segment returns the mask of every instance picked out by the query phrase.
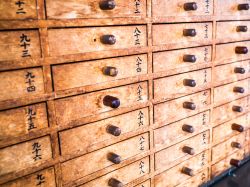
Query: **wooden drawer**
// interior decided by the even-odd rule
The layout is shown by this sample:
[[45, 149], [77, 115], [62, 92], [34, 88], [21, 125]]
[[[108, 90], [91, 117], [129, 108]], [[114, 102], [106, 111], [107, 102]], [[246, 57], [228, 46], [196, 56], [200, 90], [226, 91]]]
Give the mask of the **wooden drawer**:
[[153, 53], [153, 72], [159, 72], [166, 71], [179, 68], [187, 68], [196, 65], [208, 64], [211, 60], [212, 51], [211, 46], [204, 46], [206, 47], [190, 48], [185, 49], [168, 51]]
[[213, 128], [213, 143], [215, 143], [215, 144], [223, 141], [244, 131], [248, 131], [246, 130], [250, 128], [250, 113], [244, 115], [234, 119], [230, 121], [217, 126]]
[[[211, 97], [210, 90], [205, 90], [207, 91], [200, 92], [174, 100], [158, 104], [154, 106], [154, 122], [158, 124], [167, 124], [196, 114], [200, 112], [210, 105], [211, 101]], [[187, 107], [191, 107], [191, 109], [189, 108]]]
[[250, 13], [250, 11], [248, 10], [244, 10], [244, 5], [243, 7], [243, 11], [242, 8], [238, 8], [238, 6], [242, 4], [246, 4], [250, 5], [248, 0], [218, 0], [216, 6], [217, 7], [216, 9], [217, 15], [227, 15], [238, 16], [249, 15]]
[[135, 186], [136, 187], [150, 187], [151, 185], [150, 184], [150, 180], [148, 180], [140, 184]]
[[168, 146], [186, 139], [199, 133], [200, 133], [210, 127], [209, 126], [210, 112], [206, 111], [204, 112], [196, 115], [182, 120], [154, 130], [154, 143], [155, 147]]
[[186, 16], [205, 15], [209, 15], [213, 14], [213, 1], [209, 0], [205, 1], [200, 0], [196, 0], [195, 3], [190, 3], [190, 1], [186, 0], [171, 1], [165, 0], [153, 0], [152, 3], [152, 12], [154, 17], [161, 16], [159, 17], [166, 16]]
[[[39, 34], [37, 30], [28, 30], [24, 31], [1, 31], [0, 34], [0, 61], [5, 61], [9, 60], [22, 59], [38, 58], [41, 57], [41, 52]], [[6, 11], [12, 10], [12, 9], [8, 7], [5, 11], [8, 10]], [[8, 2], [9, 4], [9, 1], [5, 1]]]
[[190, 72], [172, 76], [158, 79], [154, 80], [154, 99], [158, 100], [161, 99], [171, 99], [176, 98], [196, 92], [209, 88], [211, 83], [211, 69], [209, 68], [210, 69], [205, 69], [197, 71]]
[[[200, 154], [191, 158], [192, 159], [187, 160], [176, 166], [160, 174], [155, 176], [155, 181], [154, 179], [155, 185], [155, 187], [159, 187], [174, 186], [178, 185], [191, 178], [191, 174], [196, 175], [194, 176], [198, 175], [201, 170], [208, 164], [209, 160], [209, 151], [205, 151]], [[187, 168], [191, 170], [192, 171], [188, 174], [185, 173], [183, 168]]]
[[144, 108], [139, 110], [128, 113], [110, 118], [104, 120], [89, 124], [79, 127], [63, 131], [59, 133], [61, 149], [61, 155], [85, 152], [92, 148], [100, 147], [101, 143], [103, 143], [108, 140], [116, 140], [121, 136], [129, 132], [135, 131], [149, 125], [149, 117], [148, 108]]
[[0, 112], [0, 144], [4, 144], [4, 142], [10, 140], [14, 138], [19, 137], [40, 131], [40, 130], [48, 127], [47, 112], [46, 105], [45, 103], [41, 103], [39, 104], [31, 105], [24, 107], [3, 111]]
[[250, 93], [249, 89], [250, 83], [250, 79], [247, 79], [243, 80], [229, 84], [217, 87], [214, 90], [214, 103], [215, 105], [219, 105], [224, 103], [229, 102], [242, 97], [246, 96]]
[[250, 61], [243, 61], [241, 62], [237, 62], [229, 64], [222, 65], [220, 66], [216, 66], [214, 70], [214, 81], [213, 81], [216, 86], [232, 82], [243, 79], [249, 77], [250, 77]]
[[102, 149], [88, 154], [65, 162], [61, 165], [62, 171], [62, 179], [63, 183], [67, 183], [78, 179], [82, 177], [112, 165], [121, 163], [126, 160], [146, 151], [149, 150], [149, 133], [144, 133], [144, 134], [137, 136]]
[[146, 26], [138, 25], [140, 26], [117, 26], [107, 27], [85, 28], [76, 28], [56, 29], [52, 29], [48, 30], [49, 52], [51, 56], [56, 56], [81, 53], [90, 52], [109, 50], [118, 49], [132, 48], [146, 46], [147, 44], [147, 37]]
[[125, 185], [149, 173], [150, 172], [149, 157], [147, 157], [124, 167], [118, 170], [112, 172], [99, 178], [89, 182], [81, 186], [82, 187], [98, 187], [102, 186], [103, 187], [107, 187], [112, 186], [108, 184], [112, 184], [112, 181], [117, 180], [120, 186]]
[[245, 142], [245, 133], [242, 133], [229, 139], [219, 144], [218, 144], [212, 148], [212, 161], [214, 162], [219, 160], [222, 159], [228, 155], [229, 155], [238, 150], [244, 150]]
[[126, 17], [146, 17], [146, 0], [135, 0], [137, 1], [131, 0], [125, 1], [121, 0], [109, 1], [105, 1], [77, 0], [67, 0], [63, 1], [57, 0], [48, 0], [46, 3], [47, 15], [49, 19], [61, 19], [84, 18], [103, 18]]
[[184, 141], [173, 146], [155, 153], [155, 170], [160, 170], [170, 168], [175, 165], [183, 161], [188, 159], [194, 155], [198, 154], [207, 149], [209, 145], [210, 141], [210, 138], [209, 131], [207, 131], [202, 133]]
[[1, 84], [0, 85], [1, 94], [0, 95], [0, 101], [11, 99], [14, 99], [22, 97], [30, 97], [38, 94], [42, 94], [45, 92], [44, 88], [44, 84], [43, 73], [42, 68], [30, 68], [32, 69], [17, 70], [13, 71], [1, 72], [0, 75]]
[[245, 157], [249, 157], [250, 155], [250, 130], [249, 128], [246, 132], [245, 147]]
[[[212, 37], [212, 23], [184, 23], [182, 24], [161, 24], [153, 25], [152, 29], [153, 37], [153, 44], [154, 46], [161, 45], [166, 45], [173, 46], [174, 44], [178, 47], [185, 47], [202, 45], [211, 43]], [[184, 36], [190, 34], [191, 31], [193, 32], [191, 34], [197, 34], [194, 36]]]
[[45, 137], [22, 143], [8, 147], [1, 149], [0, 150], [0, 176], [9, 174], [13, 172], [17, 172], [26, 169], [30, 167], [36, 167], [46, 162], [51, 159], [52, 159], [52, 152], [51, 148], [50, 137], [49, 136], [45, 136]]
[[1, 187], [32, 187], [36, 186], [47, 187], [56, 187], [55, 176], [54, 168], [49, 168], [44, 170], [43, 170], [27, 176], [13, 181], [6, 184], [2, 184]]
[[141, 83], [124, 86], [105, 90], [77, 96], [60, 99], [55, 101], [55, 107], [57, 122], [58, 125], [64, 125], [72, 121], [85, 117], [92, 115], [117, 109], [118, 108], [128, 107], [132, 105], [147, 101], [148, 97], [148, 86], [147, 82], [141, 82]]
[[74, 63], [62, 65], [52, 66], [53, 77], [54, 87], [55, 91], [60, 90], [65, 90], [67, 89], [96, 84], [127, 78], [144, 74], [147, 74], [148, 70], [147, 69], [147, 56], [146, 54], [140, 55], [124, 57], [108, 59], [99, 60], [86, 62]]

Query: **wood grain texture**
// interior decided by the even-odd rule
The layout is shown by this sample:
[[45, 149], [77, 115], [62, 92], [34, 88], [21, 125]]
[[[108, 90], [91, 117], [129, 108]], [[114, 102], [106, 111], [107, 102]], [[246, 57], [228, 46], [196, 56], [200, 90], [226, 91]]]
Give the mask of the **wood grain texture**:
[[150, 184], [150, 180], [148, 180], [144, 182], [134, 187], [150, 187], [151, 185]]
[[250, 155], [250, 130], [249, 128], [246, 132], [245, 147], [245, 157], [249, 157]]
[[249, 15], [249, 10], [245, 10], [239, 11], [238, 9], [238, 5], [240, 4], [249, 3], [249, 1], [247, 0], [218, 0], [217, 2], [216, 9], [217, 15], [232, 15], [236, 17], [237, 17], [245, 15]]

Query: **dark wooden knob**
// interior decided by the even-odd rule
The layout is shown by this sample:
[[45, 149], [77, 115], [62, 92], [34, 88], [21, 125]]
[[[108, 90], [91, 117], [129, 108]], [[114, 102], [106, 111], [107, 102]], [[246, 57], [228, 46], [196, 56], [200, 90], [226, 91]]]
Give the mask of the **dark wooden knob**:
[[197, 34], [195, 29], [185, 29], [184, 28], [183, 33], [184, 36], [195, 37], [196, 35]]
[[234, 87], [233, 90], [235, 93], [242, 93], [242, 95], [245, 91], [243, 87]]
[[183, 58], [184, 63], [185, 62], [189, 62], [193, 63], [197, 61], [195, 60], [197, 60], [195, 55], [184, 55]]
[[197, 3], [193, 2], [189, 2], [191, 3], [185, 3], [184, 6], [184, 10], [187, 11], [194, 11], [198, 9]]
[[244, 127], [241, 125], [234, 123], [233, 125], [232, 123], [231, 129], [239, 132], [243, 132], [244, 131]]
[[246, 73], [244, 72], [246, 72], [244, 68], [238, 67], [237, 66], [234, 70], [235, 73], [244, 74]]
[[248, 52], [248, 48], [244, 46], [239, 46], [235, 48], [236, 55], [237, 54], [247, 54]]
[[100, 0], [99, 7], [103, 10], [111, 10], [115, 8], [116, 4], [114, 0], [102, 0], [101, 2]]
[[185, 145], [182, 149], [183, 152], [189, 154], [190, 155], [194, 155], [195, 153], [194, 149], [190, 147], [186, 146]]
[[189, 133], [193, 133], [194, 131], [194, 130], [193, 126], [185, 124], [182, 126], [182, 130]]
[[108, 184], [109, 186], [114, 187], [123, 187], [122, 181], [121, 183], [119, 180], [112, 178], [110, 180], [109, 178]]
[[239, 4], [238, 7], [239, 12], [240, 11], [245, 10], [249, 10], [249, 4]]
[[237, 29], [236, 27], [237, 32], [247, 32], [248, 31], [248, 27], [246, 26], [237, 26]]
[[101, 41], [103, 44], [114, 45], [116, 43], [116, 39], [114, 35], [105, 35], [101, 36]]
[[236, 159], [231, 159], [230, 161], [230, 165], [237, 167], [239, 167], [241, 165], [241, 161]]
[[233, 105], [232, 110], [236, 112], [241, 112], [239, 113], [243, 112], [243, 108], [240, 106], [234, 106]]
[[104, 75], [112, 76], [113, 77], [117, 76], [118, 72], [117, 68], [115, 67], [107, 66], [102, 69]]
[[240, 143], [236, 142], [232, 142], [231, 145], [233, 148], [241, 149], [242, 147]]
[[184, 102], [183, 105], [183, 107], [187, 109], [194, 110], [196, 109], [196, 105], [194, 103], [190, 102]]
[[192, 169], [185, 167], [183, 167], [181, 171], [182, 173], [187, 175], [190, 176], [194, 176], [194, 173]]
[[118, 108], [120, 105], [120, 100], [118, 98], [111, 96], [108, 95], [104, 97], [103, 100], [103, 104], [106, 106], [108, 106], [112, 108]]
[[184, 78], [183, 83], [185, 86], [194, 87], [196, 86], [196, 84], [195, 80], [189, 79], [185, 79]]
[[120, 128], [113, 125], [109, 125], [107, 128], [107, 132], [110, 134], [114, 135], [115, 136], [119, 136], [121, 133], [121, 129]]
[[108, 157], [108, 160], [115, 164], [120, 164], [121, 162], [121, 157], [118, 155], [114, 153], [109, 153], [107, 159]]

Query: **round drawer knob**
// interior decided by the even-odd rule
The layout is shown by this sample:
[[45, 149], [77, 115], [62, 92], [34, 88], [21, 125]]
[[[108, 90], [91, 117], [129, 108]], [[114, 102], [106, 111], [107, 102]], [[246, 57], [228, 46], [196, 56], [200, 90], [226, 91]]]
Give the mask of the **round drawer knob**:
[[247, 54], [248, 52], [248, 48], [243, 46], [239, 46], [235, 48], [235, 52], [238, 54]]
[[234, 70], [235, 73], [244, 74], [246, 73], [244, 72], [246, 72], [244, 68], [238, 67], [237, 66]]
[[184, 102], [183, 105], [183, 107], [187, 109], [194, 110], [196, 109], [196, 105], [194, 103], [190, 102]]
[[185, 3], [184, 6], [184, 10], [187, 11], [194, 11], [198, 9], [197, 3], [193, 2], [189, 2], [191, 3]]
[[242, 11], [243, 10], [249, 10], [249, 4], [239, 4], [238, 6], [238, 10]]
[[232, 110], [236, 112], [241, 112], [239, 113], [243, 112], [243, 108], [240, 106], [234, 106], [233, 105]]
[[109, 178], [108, 184], [109, 186], [114, 187], [123, 187], [123, 185], [119, 180], [112, 178], [110, 180]]
[[241, 165], [241, 161], [236, 159], [231, 159], [230, 161], [230, 165], [237, 167], [239, 167]]
[[195, 60], [197, 60], [195, 55], [184, 55], [183, 58], [184, 63], [185, 62], [189, 62], [193, 63], [197, 61]]
[[118, 98], [111, 96], [108, 95], [104, 97], [103, 100], [103, 104], [106, 106], [108, 106], [112, 108], [118, 108], [120, 105], [120, 100]]
[[108, 160], [115, 164], [120, 164], [121, 162], [121, 157], [118, 155], [114, 153], [109, 153], [108, 156]]
[[244, 127], [241, 125], [234, 123], [233, 125], [232, 123], [231, 129], [239, 132], [243, 132], [244, 131]]
[[194, 87], [196, 86], [196, 84], [195, 80], [189, 79], [185, 79], [184, 78], [183, 83], [185, 86]]
[[110, 10], [114, 9], [116, 5], [114, 0], [102, 0], [101, 2], [100, 0], [99, 7], [103, 10]]
[[116, 39], [114, 35], [105, 35], [101, 36], [101, 41], [103, 44], [114, 45], [116, 43]]
[[194, 174], [193, 170], [187, 167], [183, 167], [181, 171], [182, 173], [187, 175], [190, 176], [194, 176]]
[[183, 33], [184, 36], [195, 37], [196, 35], [197, 34], [195, 29], [185, 29], [184, 28]]
[[232, 142], [231, 145], [233, 148], [241, 149], [242, 147], [240, 143], [236, 142]]
[[118, 75], [118, 71], [116, 67], [107, 66], [102, 69], [104, 70], [102, 70], [104, 75], [106, 75], [114, 77]]
[[239, 93], [243, 94], [245, 91], [243, 87], [234, 87], [233, 90], [235, 93]]
[[186, 146], [185, 145], [182, 149], [183, 152], [189, 154], [190, 155], [194, 155], [195, 153], [194, 149], [190, 147]]
[[248, 27], [246, 26], [237, 26], [237, 30], [236, 28], [237, 32], [247, 32], [248, 31]]
[[111, 125], [110, 124], [107, 128], [107, 132], [110, 134], [114, 135], [115, 136], [119, 136], [121, 133], [121, 129], [118, 127]]
[[182, 126], [182, 130], [189, 133], [193, 133], [194, 131], [194, 130], [193, 126], [185, 124]]

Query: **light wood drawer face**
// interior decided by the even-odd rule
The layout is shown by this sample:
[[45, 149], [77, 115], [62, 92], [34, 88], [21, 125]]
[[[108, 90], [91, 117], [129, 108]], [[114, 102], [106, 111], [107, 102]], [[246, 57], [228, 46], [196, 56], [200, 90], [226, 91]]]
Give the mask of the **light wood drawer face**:
[[209, 87], [211, 83], [211, 68], [207, 69], [191, 72], [181, 74], [163, 78], [158, 79], [154, 80], [154, 98], [157, 99], [171, 99], [176, 98], [193, 93], [199, 91], [209, 88]]
[[202, 168], [206, 166], [204, 165], [207, 165], [209, 161], [209, 152], [207, 151], [205, 151], [200, 154], [190, 159], [185, 161], [178, 165], [156, 176], [155, 177], [155, 187], [162, 187], [171, 186], [175, 186], [181, 183], [186, 180], [191, 178], [190, 176], [184, 173], [182, 173], [183, 168], [185, 167], [191, 169], [194, 175], [197, 175]]
[[81, 0], [67, 0], [63, 1], [57, 0], [49, 0], [46, 2], [47, 6], [47, 15], [49, 19], [61, 19], [84, 18], [102, 18], [125, 17], [146, 17], [146, 0], [130, 0], [126, 1], [120, 0], [115, 0], [113, 4], [107, 9], [107, 3], [101, 1]]
[[143, 55], [140, 55], [125, 57], [116, 58], [99, 60], [95, 61], [77, 63], [62, 65], [54, 66], [52, 67], [54, 86], [55, 91], [62, 90], [95, 84], [118, 80], [144, 74], [147, 74], [147, 54]]
[[[245, 133], [242, 133], [229, 139], [224, 142], [221, 143], [217, 145], [212, 148], [212, 160], [213, 162], [221, 159], [229, 155], [238, 150], [244, 150], [245, 140]], [[240, 145], [235, 145], [236, 143]], [[237, 147], [237, 146], [241, 146], [242, 147]]]
[[245, 148], [245, 157], [246, 157], [250, 156], [250, 128], [246, 133], [246, 138], [245, 143], [246, 141]]
[[3, 187], [24, 187], [22, 186], [29, 187], [39, 186], [44, 187], [56, 187], [55, 177], [55, 173], [53, 168], [49, 168], [35, 173], [22, 178], [21, 178], [9, 183], [1, 185]]
[[[210, 90], [205, 90], [207, 91], [200, 92], [174, 100], [158, 104], [154, 106], [154, 119], [155, 123], [162, 123], [166, 124], [177, 121], [177, 120], [191, 116], [196, 114], [200, 111], [209, 106], [211, 102], [211, 97]], [[195, 106], [195, 110], [193, 107], [194, 110], [188, 108], [189, 106], [190, 105]]]
[[59, 133], [61, 148], [61, 155], [69, 154], [86, 151], [90, 148], [96, 147], [105, 141], [118, 138], [124, 134], [140, 129], [149, 125], [149, 119], [148, 108], [144, 108], [139, 110], [128, 113], [110, 118], [104, 120], [89, 124], [79, 127], [68, 130], [63, 131]]
[[[180, 44], [178, 45], [182, 47], [189, 46], [194, 46], [208, 44], [211, 42], [212, 38], [212, 24], [210, 23], [187, 23], [185, 24], [165, 24], [153, 25], [152, 31], [153, 35], [153, 45], [167, 45]], [[184, 36], [184, 32], [189, 32], [188, 28], [189, 29], [193, 29], [192, 30], [193, 33], [195, 28], [196, 36]]]
[[[191, 48], [178, 50], [168, 51], [153, 53], [153, 71], [156, 72], [167, 71], [172, 69], [183, 68], [187, 68], [194, 65], [205, 64], [211, 62], [211, 53], [212, 51], [211, 46], [204, 46], [206, 47]], [[193, 62], [193, 58], [195, 58], [195, 62]]]
[[161, 16], [159, 17], [166, 16], [185, 16], [204, 15], [211, 15], [213, 12], [213, 1], [211, 0], [206, 1], [198, 0], [195, 1], [197, 8], [196, 10], [190, 10], [189, 11], [188, 6], [191, 1], [185, 0], [172, 1], [166, 0], [153, 0], [152, 3], [153, 7], [152, 5], [153, 16], [156, 17]]
[[[29, 30], [31, 31], [1, 31], [0, 34], [0, 61], [14, 60], [17, 59], [24, 59], [37, 58], [41, 57], [41, 52], [39, 35], [38, 31], [34, 30]], [[5, 9], [8, 10], [12, 10], [9, 8]]]
[[250, 128], [250, 113], [244, 115], [230, 121], [217, 126], [213, 128], [213, 143], [217, 143], [222, 142], [222, 141], [240, 133]]
[[250, 10], [239, 10], [238, 7], [241, 4], [249, 4], [249, 1], [247, 0], [230, 0], [222, 1], [224, 0], [220, 0], [218, 1], [217, 2], [217, 6], [216, 4], [217, 10], [216, 8], [217, 15], [230, 15], [239, 16], [248, 15], [250, 14]]
[[[132, 105], [137, 104], [144, 102], [148, 99], [148, 86], [147, 82], [141, 82], [141, 83], [124, 86], [106, 90], [82, 95], [78, 96], [61, 99], [55, 101], [55, 108], [57, 119], [57, 124], [60, 125], [65, 125], [65, 124], [75, 120], [95, 114], [101, 113], [113, 110], [115, 110], [117, 106], [119, 108], [128, 107]], [[113, 105], [109, 102], [112, 101]], [[120, 105], [118, 105], [120, 101]]]
[[239, 62], [228, 64], [222, 65], [220, 66], [216, 66], [214, 72], [214, 83], [215, 85], [219, 85], [228, 83], [250, 77], [250, 61], [241, 61], [243, 62]]
[[119, 143], [110, 146], [105, 148], [88, 154], [71, 160], [66, 162], [62, 164], [62, 177], [63, 183], [66, 183], [70, 181], [73, 181], [87, 175], [97, 171], [105, 168], [115, 164], [111, 161], [113, 158], [117, 158], [112, 155], [112, 154], [116, 154], [120, 157], [119, 159], [121, 162], [146, 151], [149, 150], [149, 135], [150, 134], [147, 133], [140, 135]]
[[168, 125], [155, 130], [154, 131], [154, 141], [155, 147], [168, 146], [186, 139], [189, 138], [194, 135], [200, 133], [206, 129], [209, 128], [209, 119], [210, 113], [211, 112], [207, 111], [196, 115], [182, 120]]
[[150, 187], [151, 185], [150, 184], [150, 180], [148, 180], [140, 184], [135, 186], [136, 187]]
[[246, 79], [237, 82], [225, 85], [218, 87], [217, 86], [214, 90], [214, 101], [215, 105], [217, 105], [225, 103], [248, 95], [249, 93], [250, 79]]
[[18, 171], [26, 169], [30, 167], [36, 167], [40, 165], [41, 164], [46, 162], [52, 158], [52, 153], [50, 140], [49, 135], [45, 137], [41, 138], [30, 141], [12, 146], [5, 148], [1, 149], [0, 152], [0, 175], [3, 175], [8, 174], [12, 172], [18, 172]]
[[208, 148], [208, 147], [210, 140], [209, 131], [207, 131], [202, 133], [184, 141], [166, 149], [160, 151], [155, 154], [155, 170], [160, 170], [169, 168], [185, 160], [190, 158], [193, 155], [199, 154], [201, 152]]
[[37, 19], [38, 17], [36, 8], [37, 4], [36, 0], [28, 0], [22, 1], [10, 0], [6, 1], [2, 0], [0, 6], [0, 20], [4, 20], [23, 19]]
[[38, 94], [42, 94], [45, 92], [44, 89], [44, 84], [42, 68], [31, 68], [33, 69], [18, 70], [14, 71], [2, 72], [0, 74], [0, 78], [1, 82], [0, 87], [1, 91], [0, 98], [1, 102], [3, 100], [14, 99], [22, 97], [28, 97], [33, 96]]
[[81, 53], [90, 52], [109, 50], [118, 49], [132, 48], [146, 46], [147, 44], [147, 39], [146, 26], [115, 26], [111, 27], [107, 27], [87, 28], [78, 28], [56, 29], [52, 29], [48, 30], [48, 37], [50, 53], [51, 56], [56, 56]]
[[47, 127], [48, 127], [47, 114], [46, 105], [45, 103], [41, 103], [39, 104], [31, 105], [26, 107], [22, 107], [20, 108], [3, 111], [0, 112], [0, 143], [1, 143], [7, 140], [11, 140], [12, 138], [19, 137], [25, 135], [27, 135], [31, 133], [36, 132]]

